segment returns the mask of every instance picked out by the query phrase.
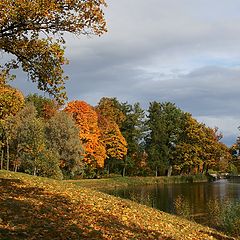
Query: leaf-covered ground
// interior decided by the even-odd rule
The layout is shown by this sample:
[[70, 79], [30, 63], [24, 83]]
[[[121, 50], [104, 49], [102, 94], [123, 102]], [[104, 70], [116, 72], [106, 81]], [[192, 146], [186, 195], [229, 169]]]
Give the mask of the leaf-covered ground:
[[4, 171], [0, 171], [0, 239], [4, 240], [25, 239], [60, 239], [64, 240], [87, 239], [149, 239], [162, 239], [175, 240], [188, 239], [190, 240], [205, 239], [233, 239], [222, 234], [216, 231], [163, 212], [126, 200], [107, 195], [88, 188], [79, 187], [74, 184], [21, 174]]

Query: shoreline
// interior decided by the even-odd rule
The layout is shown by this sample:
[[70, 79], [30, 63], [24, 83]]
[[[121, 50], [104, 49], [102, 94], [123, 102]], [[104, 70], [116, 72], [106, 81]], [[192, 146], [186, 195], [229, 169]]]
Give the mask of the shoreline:
[[85, 187], [97, 190], [106, 190], [104, 189], [112, 190], [118, 188], [123, 188], [133, 186], [144, 185], [165, 184], [175, 184], [188, 183], [207, 182], [209, 181], [208, 177], [204, 175], [193, 175], [189, 176], [172, 176], [168, 177], [164, 176], [154, 177], [114, 177], [110, 178], [92, 179], [69, 180], [64, 180], [62, 181], [67, 182], [75, 184], [78, 186]]

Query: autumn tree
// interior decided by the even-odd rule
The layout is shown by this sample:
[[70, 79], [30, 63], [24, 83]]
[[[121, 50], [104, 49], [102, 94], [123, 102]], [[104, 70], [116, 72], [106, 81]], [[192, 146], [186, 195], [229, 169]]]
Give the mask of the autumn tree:
[[201, 140], [204, 136], [203, 127], [203, 125], [201, 124], [189, 114], [186, 115], [186, 120], [183, 128], [184, 130], [181, 135], [179, 141], [176, 146], [175, 151], [173, 155], [174, 161], [174, 167], [178, 174], [179, 173], [185, 173], [189, 174], [191, 173], [193, 169], [198, 169], [199, 172], [203, 167], [203, 161], [201, 157], [201, 153], [202, 149]]
[[60, 163], [60, 167], [62, 171], [65, 176], [72, 177], [77, 174], [81, 173], [83, 166], [82, 157], [83, 153], [83, 149], [80, 141], [79, 134], [79, 130], [71, 116], [65, 112], [61, 111], [53, 116], [46, 124], [46, 128], [45, 131], [47, 143], [48, 148], [52, 149], [58, 153]]
[[101, 168], [104, 166], [104, 161], [106, 157], [106, 151], [103, 143], [101, 139], [101, 135], [100, 130], [98, 126], [98, 116], [96, 112], [92, 106], [83, 101], [73, 101], [68, 103], [67, 108], [66, 106], [65, 111], [71, 114], [79, 128], [79, 136], [83, 146], [84, 152], [84, 156], [83, 160], [92, 167]]
[[184, 130], [181, 135], [178, 143], [176, 146], [175, 151], [173, 155], [174, 161], [174, 166], [178, 173], [185, 173], [190, 174], [207, 172], [210, 169], [220, 170], [220, 166], [223, 161], [228, 162], [230, 157], [228, 149], [226, 145], [220, 142], [222, 135], [218, 133], [217, 128], [211, 128], [202, 123], [200, 123], [189, 114], [187, 114], [186, 121], [184, 125]]
[[127, 143], [125, 139], [122, 135], [118, 126], [115, 122], [112, 122], [107, 119], [99, 114], [98, 117], [98, 124], [101, 134], [101, 139], [104, 144], [106, 149], [106, 153], [108, 158], [113, 158], [121, 160], [123, 159], [127, 152]]
[[[237, 137], [236, 142], [230, 147], [229, 152], [231, 155], [230, 166], [228, 167], [234, 169], [235, 169], [234, 173], [239, 173], [240, 171], [240, 137]], [[230, 170], [232, 169], [229, 169], [231, 173], [232, 172], [234, 172]]]
[[54, 116], [58, 111], [60, 109], [60, 105], [54, 100], [37, 94], [29, 94], [25, 99], [26, 103], [31, 103], [35, 106], [37, 113], [37, 117], [39, 117], [43, 118], [47, 120]]
[[101, 132], [101, 136], [105, 145], [107, 153], [106, 165], [109, 174], [110, 168], [116, 170], [120, 166], [124, 165], [125, 161], [125, 157], [127, 153], [127, 143], [120, 130], [122, 124], [125, 119], [125, 116], [121, 108], [121, 103], [115, 98], [104, 97], [100, 99], [96, 109], [99, 115], [99, 125]]
[[0, 3], [0, 49], [8, 54], [15, 56], [11, 62], [6, 63], [5, 68], [9, 69], [21, 66], [33, 82], [37, 82], [39, 89], [47, 92], [56, 97], [57, 100], [63, 100], [66, 96], [64, 89], [64, 82], [66, 79], [63, 75], [62, 65], [68, 62], [64, 55], [64, 37], [63, 33], [67, 32], [72, 34], [79, 35], [83, 34], [86, 35], [93, 34], [100, 35], [106, 31], [106, 25], [102, 8], [106, 5], [104, 0], [64, 0], [60, 1], [52, 0], [28, 0], [24, 1], [20, 0], [2, 0]]
[[[238, 134], [238, 137], [237, 137], [235, 142], [231, 147], [229, 150], [230, 153], [232, 157], [231, 158], [229, 169], [230, 172], [234, 174], [236, 174], [240, 173], [240, 137]], [[240, 127], [238, 127], [239, 132], [240, 131]]]
[[222, 133], [218, 133], [218, 128], [211, 128], [204, 125], [203, 128], [204, 136], [201, 140], [202, 151], [201, 152], [201, 157], [204, 163], [203, 170], [207, 172], [210, 169], [218, 169], [219, 165], [220, 159], [227, 156], [228, 152], [228, 148], [222, 143], [220, 141], [222, 137]]
[[0, 126], [0, 138], [1, 160], [1, 169], [3, 169], [4, 156], [4, 152], [5, 152], [6, 158], [6, 169], [9, 170], [9, 159], [10, 161], [9, 142], [11, 141], [12, 133], [12, 125], [7, 123], [8, 118], [12, 118], [11, 117], [16, 115], [24, 105], [24, 97], [22, 93], [18, 90], [8, 85], [7, 83], [9, 76], [6, 72], [0, 72]]
[[126, 117], [122, 110], [121, 103], [115, 98], [114, 98], [105, 97], [101, 98], [98, 104], [97, 108], [103, 117], [105, 117], [111, 121], [117, 123], [117, 124], [120, 128]]
[[[4, 120], [5, 119], [9, 116], [14, 115], [23, 107], [24, 103], [24, 97], [22, 93], [18, 90], [14, 88], [7, 84], [3, 83], [1, 84], [0, 85], [0, 120]], [[1, 72], [0, 74], [0, 79], [1, 77]]]
[[108, 171], [108, 175], [110, 170], [110, 165], [113, 165], [112, 166], [120, 160], [124, 159], [127, 153], [127, 143], [120, 130], [119, 127], [115, 121], [115, 118], [109, 113], [113, 113], [113, 110], [110, 105], [108, 105], [109, 109], [105, 108], [98, 108], [97, 106], [96, 110], [98, 114], [98, 124], [100, 131], [101, 135], [101, 139], [105, 147], [106, 151], [107, 158], [106, 160], [106, 164]]

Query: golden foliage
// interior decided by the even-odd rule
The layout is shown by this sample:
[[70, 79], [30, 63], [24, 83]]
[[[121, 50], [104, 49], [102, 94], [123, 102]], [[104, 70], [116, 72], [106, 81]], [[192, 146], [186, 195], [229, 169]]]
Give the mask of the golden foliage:
[[229, 152], [227, 146], [219, 141], [222, 135], [217, 132], [217, 128], [210, 128], [199, 122], [190, 115], [186, 118], [184, 133], [180, 142], [176, 145], [176, 149], [175, 153], [173, 157], [175, 160], [175, 169], [185, 171], [188, 173], [196, 168], [201, 171], [216, 167], [221, 159], [225, 158], [226, 159], [230, 158]]
[[106, 153], [108, 158], [113, 158], [121, 160], [126, 156], [127, 152], [127, 143], [120, 130], [116, 122], [110, 120], [106, 117], [102, 116], [99, 112], [98, 119], [98, 124], [100, 129], [101, 135], [101, 139], [104, 144], [106, 149]]
[[30, 1], [14, 0], [0, 0], [0, 49], [15, 56], [17, 58], [6, 64], [6, 68], [11, 69], [21, 66], [23, 71], [27, 72], [32, 81], [38, 83], [38, 88], [42, 90], [46, 91], [54, 96], [61, 102], [67, 97], [64, 91], [64, 83], [67, 78], [63, 76], [63, 72], [62, 65], [68, 62], [64, 55], [64, 49], [63, 45], [65, 42], [63, 36], [63, 32], [69, 32], [76, 35], [85, 34], [93, 34], [100, 35], [106, 32], [106, 23], [104, 18], [104, 14], [102, 8], [107, 5], [104, 0], [63, 0], [59, 1], [53, 0], [34, 0]]
[[98, 125], [98, 118], [97, 114], [92, 106], [83, 101], [73, 101], [68, 103], [67, 107], [65, 109], [66, 112], [71, 113], [77, 124], [79, 128], [79, 135], [83, 145], [85, 152], [84, 161], [92, 165], [97, 164], [98, 167], [104, 167], [104, 161], [106, 157], [106, 151], [101, 139], [100, 138], [101, 134]]
[[0, 84], [0, 120], [3, 120], [12, 115], [15, 115], [24, 105], [24, 97], [22, 93], [18, 90], [8, 85], [2, 84]]
[[123, 122], [126, 118], [126, 117], [122, 111], [121, 112], [119, 101], [115, 98], [102, 97], [97, 107], [98, 112], [100, 112], [102, 116], [107, 118], [108, 120], [109, 121], [117, 123], [118, 126], [120, 127]]
[[167, 240], [172, 239], [185, 240], [189, 239], [194, 240], [212, 240], [217, 239], [228, 240], [232, 239], [219, 232], [176, 216], [171, 215], [143, 205], [104, 194], [90, 189], [77, 186], [65, 182], [30, 176], [25, 174], [19, 174], [0, 171], [0, 201], [1, 205], [0, 218], [0, 238], [3, 239], [72, 239], [72, 240], [83, 239], [94, 240], [99, 239], [154, 239], [158, 239]]

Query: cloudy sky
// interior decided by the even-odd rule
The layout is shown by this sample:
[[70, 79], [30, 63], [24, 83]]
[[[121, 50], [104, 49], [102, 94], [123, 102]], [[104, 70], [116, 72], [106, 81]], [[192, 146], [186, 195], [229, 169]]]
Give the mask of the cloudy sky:
[[[101, 37], [80, 37], [66, 36], [67, 48], [66, 53], [71, 63], [65, 69], [70, 79], [66, 84], [69, 100], [82, 99], [95, 106], [102, 96], [116, 97], [121, 101], [128, 101], [129, 103], [140, 102], [143, 108], [147, 108], [150, 101], [171, 101], [185, 111], [192, 113], [194, 117], [212, 127], [217, 126], [224, 135], [223, 141], [229, 145], [235, 141], [240, 123], [240, 97], [239, 93], [240, 87], [240, 1], [236, 0], [140, 0], [109, 0], [105, 13], [108, 25], [108, 33]], [[32, 85], [21, 79], [21, 74], [15, 84], [26, 93], [30, 91], [35, 91]]]

